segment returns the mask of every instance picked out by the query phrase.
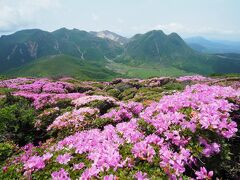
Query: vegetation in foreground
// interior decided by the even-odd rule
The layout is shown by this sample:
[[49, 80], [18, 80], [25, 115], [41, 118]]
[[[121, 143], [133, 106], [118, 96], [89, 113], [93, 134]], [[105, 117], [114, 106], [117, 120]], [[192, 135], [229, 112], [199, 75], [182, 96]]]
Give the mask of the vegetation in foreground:
[[107, 180], [118, 179], [170, 179], [189, 179], [193, 178], [200, 179], [240, 179], [239, 165], [240, 159], [239, 141], [240, 129], [239, 125], [240, 113], [239, 107], [240, 103], [240, 90], [239, 77], [207, 78], [200, 76], [186, 76], [178, 78], [155, 78], [142, 80], [138, 79], [116, 79], [110, 82], [99, 82], [81, 81], [70, 78], [63, 78], [58, 80], [29, 78], [6, 79], [0, 81], [0, 116], [1, 122], [0, 153], [1, 179], [103, 179]]

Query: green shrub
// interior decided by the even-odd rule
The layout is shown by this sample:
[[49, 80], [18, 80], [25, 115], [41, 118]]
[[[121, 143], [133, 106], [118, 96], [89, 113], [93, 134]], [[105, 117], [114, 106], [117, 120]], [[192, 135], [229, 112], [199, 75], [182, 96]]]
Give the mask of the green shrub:
[[7, 94], [6, 98], [1, 101], [0, 106], [0, 141], [10, 140], [20, 145], [23, 145], [34, 140], [35, 134], [34, 136], [35, 130], [34, 126], [35, 120], [35, 110], [33, 109], [28, 101], [22, 98], [15, 97], [11, 96], [13, 95]]
[[93, 101], [87, 104], [87, 106], [94, 108], [98, 108], [100, 112], [100, 114], [104, 114], [105, 113], [111, 108], [115, 106], [112, 102], [102, 101], [97, 100]]
[[16, 146], [13, 142], [4, 142], [0, 143], [0, 163], [4, 161], [13, 154], [14, 150]]
[[121, 91], [117, 89], [111, 89], [107, 91], [108, 95], [113, 96], [111, 97], [119, 98], [119, 96], [121, 93]]
[[186, 87], [184, 85], [180, 83], [175, 83], [171, 82], [169, 83], [168, 83], [165, 85], [163, 87], [164, 90], [169, 90], [167, 91], [172, 90], [176, 90], [180, 91], [184, 89]]
[[101, 129], [105, 126], [113, 123], [115, 122], [111, 119], [106, 118], [102, 119], [100, 118], [96, 118], [93, 122], [92, 120], [92, 126], [95, 128], [97, 128]]
[[130, 88], [125, 90], [121, 93], [120, 98], [120, 99], [125, 100], [129, 100], [133, 98], [134, 98], [135, 94], [136, 94], [137, 90], [136, 88]]

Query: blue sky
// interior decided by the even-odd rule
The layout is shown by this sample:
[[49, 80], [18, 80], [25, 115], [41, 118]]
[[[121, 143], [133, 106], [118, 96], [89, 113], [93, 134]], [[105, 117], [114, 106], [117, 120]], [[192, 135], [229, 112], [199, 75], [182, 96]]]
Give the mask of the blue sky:
[[143, 33], [153, 29], [160, 29], [167, 33], [176, 32], [184, 37], [193, 36], [203, 36], [209, 38], [235, 40], [240, 40], [240, 0], [0, 0], [0, 34], [8, 34], [21, 29], [32, 28], [38, 28], [50, 31], [63, 27], [80, 29], [90, 31], [110, 30], [125, 36], [131, 36], [137, 33]]

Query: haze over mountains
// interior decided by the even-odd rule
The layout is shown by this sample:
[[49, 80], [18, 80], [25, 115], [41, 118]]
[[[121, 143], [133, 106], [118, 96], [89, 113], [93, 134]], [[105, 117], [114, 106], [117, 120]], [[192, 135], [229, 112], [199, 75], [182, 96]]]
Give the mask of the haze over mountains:
[[207, 53], [240, 53], [240, 42], [229, 41], [223, 40], [209, 40], [199, 36], [197, 37], [193, 37], [184, 39], [187, 44], [192, 48], [200, 52]]
[[[85, 79], [99, 79], [101, 80], [119, 76], [142, 77], [161, 75], [179, 75], [191, 73], [205, 74], [220, 73], [240, 73], [240, 56], [236, 54], [218, 54], [223, 53], [237, 52], [237, 42], [235, 49], [223, 43], [215, 43], [199, 38], [195, 38], [183, 40], [178, 34], [174, 33], [167, 35], [163, 32], [159, 30], [155, 30], [142, 34], [138, 34], [129, 39], [109, 31], [93, 32], [88, 32], [75, 29], [70, 30], [65, 28], [61, 28], [53, 32], [49, 32], [37, 29], [23, 30], [10, 35], [5, 35], [0, 38], [0, 73], [7, 75], [44, 76], [63, 75], [81, 77]], [[208, 54], [210, 53], [219, 53], [217, 54]], [[64, 65], [65, 68], [60, 68]]]

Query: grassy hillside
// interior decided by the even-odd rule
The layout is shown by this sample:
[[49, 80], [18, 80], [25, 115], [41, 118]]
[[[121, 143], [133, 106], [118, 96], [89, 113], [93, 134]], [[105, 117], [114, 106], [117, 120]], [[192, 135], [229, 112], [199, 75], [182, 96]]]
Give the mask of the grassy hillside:
[[159, 76], [175, 76], [188, 75], [193, 73], [189, 73], [183, 70], [178, 69], [173, 67], [169, 67], [149, 65], [143, 64], [145, 65], [137, 66], [132, 66], [120, 63], [118, 63], [111, 61], [112, 62], [108, 62], [107, 67], [106, 65], [107, 68], [116, 72], [120, 74], [125, 75], [128, 77], [145, 78], [147, 78]]
[[69, 76], [70, 76], [83, 80], [108, 80], [113, 78], [117, 76], [119, 76], [119, 74], [105, 68], [104, 66], [97, 63], [89, 62], [87, 62], [78, 58], [73, 57], [66, 55], [53, 55], [55, 56], [50, 56], [38, 59], [26, 65], [12, 70], [5, 73], [5, 75], [10, 76], [23, 76], [46, 77]]

